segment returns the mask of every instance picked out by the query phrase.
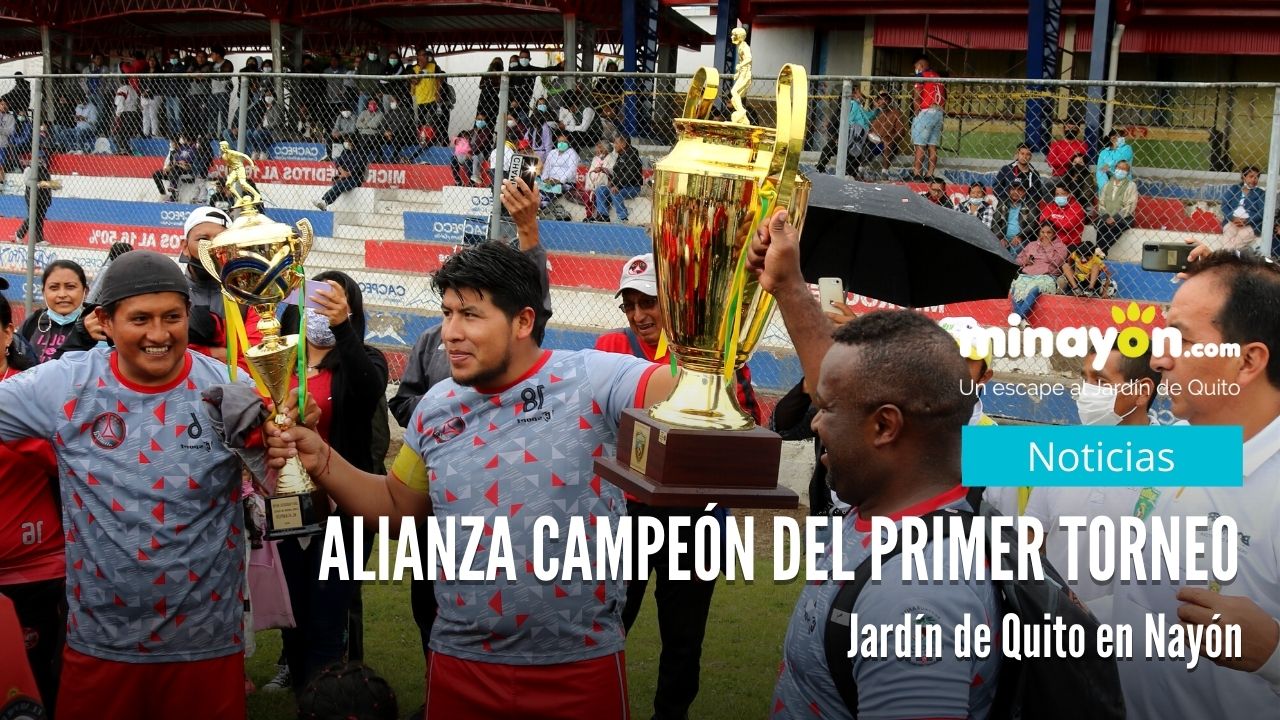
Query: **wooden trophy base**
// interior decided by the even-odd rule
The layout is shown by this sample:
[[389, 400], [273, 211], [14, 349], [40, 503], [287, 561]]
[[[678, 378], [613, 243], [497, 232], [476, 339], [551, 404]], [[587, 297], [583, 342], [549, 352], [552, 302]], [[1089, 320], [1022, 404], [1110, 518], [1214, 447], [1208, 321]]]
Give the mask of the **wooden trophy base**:
[[266, 498], [266, 509], [267, 527], [264, 537], [269, 540], [277, 540], [285, 538], [310, 536], [324, 532], [324, 522], [329, 510], [328, 495], [322, 490], [318, 489], [310, 493], [294, 495], [280, 495]]
[[791, 509], [798, 507], [799, 499], [796, 493], [777, 485], [782, 441], [779, 435], [759, 427], [748, 430], [705, 430], [685, 428], [654, 419], [645, 410], [627, 409], [623, 413], [618, 433], [617, 457], [596, 459], [594, 469], [597, 474], [646, 504], [662, 507], [702, 507], [710, 503], [733, 507]]

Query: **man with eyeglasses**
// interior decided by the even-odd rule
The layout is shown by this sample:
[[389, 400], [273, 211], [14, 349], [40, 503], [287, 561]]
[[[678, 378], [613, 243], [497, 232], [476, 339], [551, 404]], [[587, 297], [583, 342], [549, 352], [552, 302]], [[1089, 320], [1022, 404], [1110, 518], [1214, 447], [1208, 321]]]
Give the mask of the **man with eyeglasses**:
[[927, 191], [919, 194], [930, 202], [945, 208], [955, 210], [955, 205], [951, 199], [946, 193], [945, 183], [941, 179], [934, 177], [929, 180], [927, 187]]
[[[669, 555], [665, 544], [651, 560], [655, 574], [655, 598], [662, 642], [653, 719], [685, 718], [698, 692], [701, 650], [715, 583], [697, 580], [677, 581], [669, 579]], [[630, 258], [622, 267], [617, 297], [622, 298], [619, 308], [627, 318], [627, 326], [599, 336], [595, 346], [597, 350], [633, 355], [657, 362], [670, 362], [666, 349], [659, 355], [659, 342], [665, 321], [658, 303], [658, 288], [653, 255], [649, 253]], [[689, 517], [693, 519], [685, 529], [693, 527], [698, 517], [707, 512], [701, 507], [652, 507], [628, 496], [627, 511], [630, 516], [652, 516], [665, 523], [671, 517]], [[749, 370], [745, 366], [738, 372], [735, 384], [738, 404], [759, 423], [763, 423], [762, 412], [752, 389]], [[629, 581], [623, 616], [624, 627], [629, 631], [637, 618], [647, 589], [648, 578]], [[692, 547], [692, 536], [682, 531], [682, 540]], [[689, 567], [690, 556], [679, 560], [681, 567]], [[712, 514], [725, 514], [718, 507]]]

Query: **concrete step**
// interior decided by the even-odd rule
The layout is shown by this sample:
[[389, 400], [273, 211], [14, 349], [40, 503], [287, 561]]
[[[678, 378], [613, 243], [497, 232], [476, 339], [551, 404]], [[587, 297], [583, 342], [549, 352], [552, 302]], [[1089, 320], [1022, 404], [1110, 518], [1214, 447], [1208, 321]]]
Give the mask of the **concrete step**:
[[386, 214], [390, 214], [399, 217], [406, 212], [446, 212], [437, 204], [410, 202], [404, 202], [393, 200], [379, 200], [376, 204], [376, 212]]
[[307, 259], [306, 264], [309, 275], [313, 275], [318, 270], [340, 270], [347, 271], [363, 269], [364, 263], [363, 254], [357, 255], [345, 253], [337, 253], [324, 250], [313, 250]]
[[375, 211], [357, 212], [350, 211], [334, 212], [334, 224], [366, 226], [397, 230], [403, 234], [403, 214], [398, 212], [392, 213], [384, 212], [380, 209], [372, 209]]
[[334, 237], [338, 239], [363, 240], [404, 240], [404, 232], [402, 228], [389, 228], [373, 226], [362, 224], [335, 224]]
[[[389, 193], [385, 197], [385, 199], [404, 203], [409, 203], [420, 206], [425, 205], [436, 205], [440, 203], [441, 199], [441, 191], [412, 190], [400, 189], [396, 190], [379, 191]], [[378, 199], [384, 199], [382, 196]]]
[[359, 239], [322, 237], [317, 238], [312, 252], [322, 251], [328, 253], [352, 256], [357, 256], [363, 260], [365, 248], [365, 242]]

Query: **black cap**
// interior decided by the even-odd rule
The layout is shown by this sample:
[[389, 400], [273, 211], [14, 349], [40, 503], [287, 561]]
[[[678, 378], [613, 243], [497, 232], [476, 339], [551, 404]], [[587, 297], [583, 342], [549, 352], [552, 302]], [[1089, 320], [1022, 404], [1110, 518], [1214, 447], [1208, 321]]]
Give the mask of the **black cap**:
[[98, 296], [99, 305], [107, 305], [136, 295], [165, 292], [176, 292], [188, 297], [190, 293], [188, 282], [182, 271], [172, 258], [153, 251], [135, 250], [120, 256], [113, 261], [107, 273]]

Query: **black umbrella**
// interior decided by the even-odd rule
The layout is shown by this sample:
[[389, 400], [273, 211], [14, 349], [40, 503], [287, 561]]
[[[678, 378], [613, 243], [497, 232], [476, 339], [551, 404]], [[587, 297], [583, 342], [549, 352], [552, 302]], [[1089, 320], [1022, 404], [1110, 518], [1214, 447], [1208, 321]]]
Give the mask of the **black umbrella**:
[[841, 277], [846, 291], [905, 307], [922, 307], [1006, 296], [1018, 270], [990, 229], [975, 217], [931, 203], [905, 185], [864, 183], [825, 175], [812, 177], [813, 184], [801, 239], [801, 263], [806, 280], [815, 284], [820, 277]]

